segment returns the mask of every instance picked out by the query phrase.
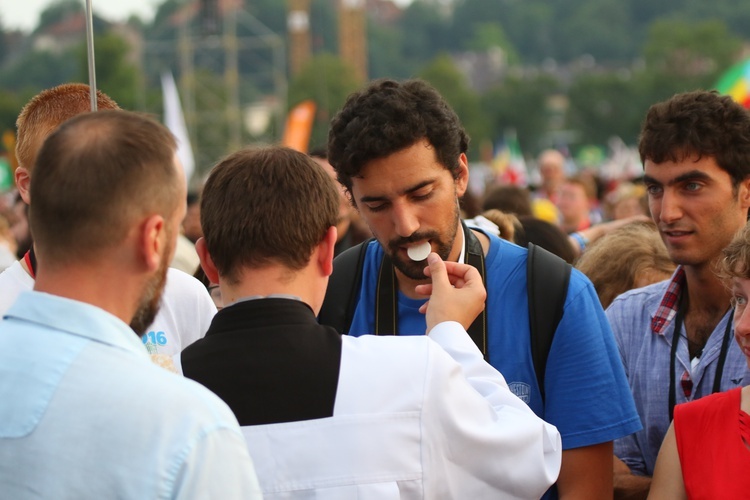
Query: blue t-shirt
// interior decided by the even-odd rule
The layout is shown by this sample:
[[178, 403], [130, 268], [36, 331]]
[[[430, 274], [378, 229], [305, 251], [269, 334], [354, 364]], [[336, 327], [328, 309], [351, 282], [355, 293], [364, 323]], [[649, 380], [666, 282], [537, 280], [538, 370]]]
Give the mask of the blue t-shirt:
[[[556, 331], [548, 358], [545, 379], [546, 404], [542, 403], [531, 354], [526, 273], [527, 250], [488, 234], [491, 244], [485, 260], [487, 297], [489, 363], [503, 374], [511, 390], [544, 420], [555, 425], [561, 433], [563, 449], [577, 448], [610, 441], [637, 431], [642, 427], [634, 405], [611, 329], [592, 285], [582, 273], [574, 269], [572, 273], [562, 319]], [[374, 308], [378, 272], [383, 252], [382, 247], [375, 240], [369, 244], [364, 261], [361, 289], [349, 334], [359, 336], [374, 331]], [[424, 300], [411, 299], [398, 292], [399, 333], [403, 335], [422, 335], [426, 328], [425, 317], [417, 311]]]

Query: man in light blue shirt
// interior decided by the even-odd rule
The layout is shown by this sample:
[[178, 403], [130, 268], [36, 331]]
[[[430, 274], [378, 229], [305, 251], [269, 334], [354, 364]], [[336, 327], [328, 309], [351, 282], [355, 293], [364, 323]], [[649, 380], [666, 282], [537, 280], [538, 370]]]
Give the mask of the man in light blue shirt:
[[[615, 454], [638, 476], [652, 476], [658, 452], [671, 420], [669, 415], [670, 363], [670, 351], [673, 342], [675, 325], [674, 316], [660, 327], [653, 328], [653, 319], [659, 317], [657, 311], [670, 286], [684, 275], [684, 269], [679, 267], [672, 279], [628, 292], [618, 297], [607, 310], [607, 315], [611, 323], [625, 363], [635, 402], [644, 424], [643, 430], [615, 441]], [[690, 359], [688, 349], [680, 348], [686, 339], [682, 338], [675, 356], [675, 404], [685, 403], [711, 394], [715, 388], [722, 391], [746, 385], [750, 380], [744, 357], [729, 335], [725, 354], [721, 355], [726, 331], [731, 328], [731, 315], [728, 311], [717, 324], [705, 345], [701, 356]], [[719, 363], [723, 363], [723, 369], [717, 377]]]
[[34, 498], [261, 498], [254, 469], [234, 416], [222, 401], [206, 389], [152, 364], [142, 342], [128, 325], [135, 316], [148, 326], [158, 308], [168, 265], [174, 251], [178, 227], [185, 211], [185, 179], [175, 158], [176, 141], [164, 127], [138, 115], [122, 111], [105, 111], [77, 116], [50, 136], [38, 155], [30, 190], [34, 203], [30, 216], [39, 261], [34, 291], [23, 293], [0, 324], [0, 497], [17, 499]]
[[650, 211], [671, 259], [679, 265], [671, 280], [628, 292], [615, 300], [606, 311], [615, 336], [628, 380], [643, 426], [642, 430], [615, 442], [614, 453], [621, 461], [615, 460], [615, 492], [626, 498], [644, 498], [648, 492], [656, 456], [669, 426], [674, 405], [747, 384], [744, 358], [732, 338], [730, 290], [716, 274], [716, 265], [724, 249], [746, 222], [750, 205], [750, 114], [728, 96], [719, 96], [716, 92], [696, 91], [677, 95], [650, 108], [641, 131], [639, 147]]

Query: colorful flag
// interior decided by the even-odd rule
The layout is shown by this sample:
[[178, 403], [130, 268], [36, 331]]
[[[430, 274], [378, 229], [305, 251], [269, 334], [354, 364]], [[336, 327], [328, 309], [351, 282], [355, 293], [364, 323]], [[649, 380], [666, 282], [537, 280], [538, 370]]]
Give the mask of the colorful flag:
[[0, 156], [0, 192], [4, 192], [10, 190], [14, 186], [14, 182], [13, 173], [9, 159], [5, 156]]
[[722, 94], [727, 95], [747, 109], [750, 109], [750, 58], [734, 65], [721, 76], [716, 86], [717, 91]]
[[492, 163], [492, 167], [495, 172], [496, 182], [503, 184], [525, 187], [528, 185], [529, 176], [527, 166], [519, 144], [515, 130], [511, 129], [505, 132], [503, 138], [497, 145], [495, 149], [495, 154]]

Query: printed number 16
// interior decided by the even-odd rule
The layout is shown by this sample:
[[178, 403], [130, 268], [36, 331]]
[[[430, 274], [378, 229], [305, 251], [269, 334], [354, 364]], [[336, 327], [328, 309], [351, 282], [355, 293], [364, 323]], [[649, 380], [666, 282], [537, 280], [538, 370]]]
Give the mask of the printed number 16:
[[161, 331], [156, 332], [151, 331], [144, 335], [142, 339], [144, 344], [149, 343], [161, 345], [165, 345], [167, 342], [165, 332]]

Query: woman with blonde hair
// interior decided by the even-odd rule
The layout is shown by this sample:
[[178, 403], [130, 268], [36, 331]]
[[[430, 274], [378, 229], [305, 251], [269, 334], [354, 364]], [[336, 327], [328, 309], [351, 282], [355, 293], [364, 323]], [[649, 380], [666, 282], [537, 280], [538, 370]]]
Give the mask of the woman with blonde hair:
[[617, 296], [629, 290], [641, 287], [667, 279], [674, 271], [676, 266], [670, 259], [665, 247], [653, 222], [646, 220], [630, 222], [610, 232], [589, 246], [577, 262], [576, 267], [590, 279], [596, 290], [603, 308], [607, 308]]

